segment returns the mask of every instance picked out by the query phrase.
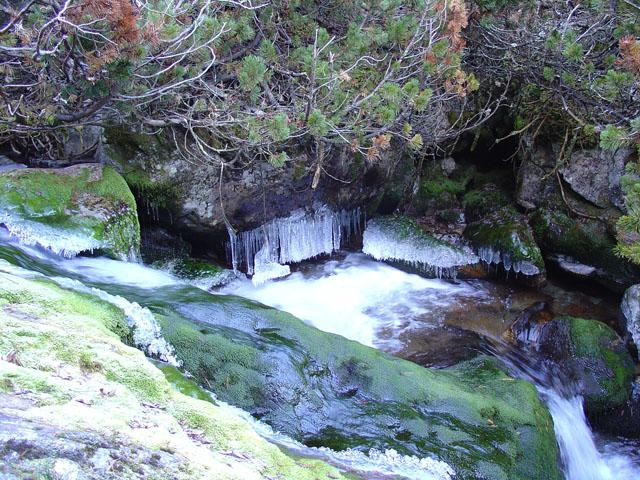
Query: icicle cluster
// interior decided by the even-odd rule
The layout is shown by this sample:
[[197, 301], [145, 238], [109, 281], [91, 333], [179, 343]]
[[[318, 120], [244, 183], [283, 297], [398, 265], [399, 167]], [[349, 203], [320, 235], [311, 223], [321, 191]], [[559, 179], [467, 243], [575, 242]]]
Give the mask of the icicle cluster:
[[363, 237], [363, 252], [378, 260], [385, 261], [396, 261], [405, 263], [418, 270], [438, 277], [455, 278], [457, 271], [457, 267], [477, 263], [479, 258], [470, 251], [437, 239], [423, 232], [416, 227], [403, 225], [392, 218], [384, 217], [370, 220], [367, 224]]
[[361, 215], [359, 209], [349, 211], [345, 210], [334, 212], [325, 205], [315, 205], [311, 211], [300, 209], [293, 212], [288, 217], [275, 219], [253, 230], [237, 234], [229, 232], [229, 250], [234, 268], [238, 269], [242, 264], [246, 265], [246, 273], [257, 277], [255, 281], [260, 282], [287, 275], [289, 270], [286, 264], [295, 263], [324, 254], [330, 254], [339, 249], [344, 239], [348, 241], [354, 233], [359, 232]]
[[487, 246], [478, 248], [478, 255], [482, 261], [488, 264], [498, 264], [502, 263], [505, 271], [512, 271], [517, 274], [520, 273], [529, 276], [537, 275], [541, 273], [539, 268], [530, 261], [514, 261], [512, 257], [509, 253], [499, 251]]
[[21, 219], [7, 211], [0, 211], [0, 224], [4, 225], [11, 236], [17, 239], [20, 243], [30, 246], [39, 246], [49, 250], [56, 254], [68, 258], [76, 257], [80, 252], [92, 252], [101, 248], [104, 246], [102, 242], [94, 238], [90, 231], [85, 234], [68, 229], [57, 228], [38, 222]]

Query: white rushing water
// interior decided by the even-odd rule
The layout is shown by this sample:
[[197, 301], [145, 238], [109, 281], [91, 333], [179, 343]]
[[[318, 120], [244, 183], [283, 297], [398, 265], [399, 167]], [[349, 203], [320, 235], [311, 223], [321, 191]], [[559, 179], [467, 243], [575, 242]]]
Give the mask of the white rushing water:
[[[235, 293], [288, 311], [318, 327], [388, 351], [397, 349], [401, 333], [421, 328], [435, 328], [419, 320], [424, 316], [432, 316], [434, 310], [451, 306], [457, 296], [477, 295], [480, 301], [484, 294], [482, 290], [467, 283], [457, 285], [439, 280], [426, 279], [369, 259], [361, 254], [350, 254], [343, 260], [330, 260], [314, 266], [304, 273], [296, 272], [284, 279], [255, 286], [248, 280], [239, 279], [224, 289], [224, 293]], [[122, 309], [135, 332], [140, 329], [135, 342], [149, 353], [173, 361], [171, 346], [163, 344], [153, 315], [147, 308], [118, 295], [85, 285], [77, 279], [102, 283], [122, 292], [131, 287], [147, 290], [150, 300], [156, 288], [186, 285], [182, 281], [166, 272], [140, 265], [101, 258], [61, 258], [35, 247], [18, 246], [25, 254], [43, 264], [55, 265], [57, 272], [66, 272], [74, 278], [55, 275], [49, 277], [64, 287], [92, 293]], [[536, 372], [526, 371], [522, 375], [537, 385], [552, 415], [567, 480], [640, 480], [640, 456], [637, 443], [627, 444], [594, 436], [585, 417], [581, 398], [574, 396], [565, 397], [532, 375]], [[394, 450], [362, 452], [351, 450], [337, 452], [323, 448], [309, 448], [273, 430], [242, 412], [243, 416], [252, 421], [256, 431], [271, 441], [302, 454], [326, 459], [334, 464], [369, 474], [376, 479], [399, 477], [414, 480], [449, 480], [454, 478], [452, 469], [445, 463], [434, 459], [400, 455]], [[26, 275], [41, 275], [10, 265], [3, 260], [0, 269], [13, 273], [19, 270]], [[395, 335], [391, 338], [381, 337], [380, 332], [389, 328]], [[16, 244], [5, 235], [0, 235], [0, 242]]]
[[538, 387], [545, 399], [554, 422], [554, 428], [560, 449], [565, 471], [566, 480], [635, 480], [640, 479], [640, 460], [636, 446], [635, 459], [626, 452], [619, 452], [614, 446], [615, 442], [601, 443], [600, 447], [596, 444], [596, 440], [585, 416], [582, 397], [578, 396], [564, 397], [554, 390], [542, 387]]
[[[246, 297], [288, 312], [322, 330], [335, 333], [369, 346], [374, 346], [389, 351], [395, 351], [400, 348], [402, 343], [398, 337], [399, 332], [406, 332], [425, 323], [419, 323], [419, 317], [431, 314], [435, 307], [445, 308], [455, 302], [455, 298], [462, 295], [482, 297], [484, 292], [465, 283], [455, 284], [436, 279], [428, 279], [370, 259], [361, 254], [349, 254], [343, 261], [330, 260], [313, 267], [307, 273], [295, 272], [286, 278], [256, 286], [247, 280], [238, 280], [223, 288], [221, 293], [230, 293]], [[395, 331], [394, 338], [384, 338], [379, 334], [383, 330]]]

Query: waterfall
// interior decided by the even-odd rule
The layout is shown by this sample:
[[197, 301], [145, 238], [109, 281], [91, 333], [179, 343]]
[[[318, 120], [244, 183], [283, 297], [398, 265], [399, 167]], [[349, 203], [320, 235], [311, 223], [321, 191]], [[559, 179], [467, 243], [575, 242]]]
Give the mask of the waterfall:
[[228, 250], [230, 254], [232, 264], [236, 270], [243, 263], [246, 267], [246, 273], [256, 277], [256, 282], [260, 283], [270, 279], [287, 275], [289, 271], [285, 264], [300, 262], [324, 254], [330, 254], [340, 249], [343, 241], [349, 241], [352, 236], [360, 231], [361, 215], [360, 209], [334, 211], [325, 205], [316, 204], [311, 210], [301, 209], [296, 210], [287, 217], [274, 219], [258, 228], [229, 236]]

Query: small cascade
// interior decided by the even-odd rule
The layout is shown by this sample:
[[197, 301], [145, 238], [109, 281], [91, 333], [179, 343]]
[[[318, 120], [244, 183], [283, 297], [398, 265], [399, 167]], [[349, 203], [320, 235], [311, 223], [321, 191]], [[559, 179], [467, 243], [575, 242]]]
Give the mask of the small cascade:
[[263, 282], [271, 278], [277, 278], [288, 274], [288, 267], [282, 268], [287, 264], [300, 262], [324, 254], [330, 254], [340, 249], [343, 241], [349, 241], [353, 235], [360, 232], [361, 214], [360, 209], [334, 211], [325, 205], [314, 205], [313, 210], [300, 209], [293, 212], [287, 217], [275, 219], [255, 229], [237, 234], [229, 232], [228, 250], [234, 270], [242, 264], [246, 265], [246, 274], [258, 277], [256, 281]]
[[377, 260], [402, 262], [421, 272], [440, 278], [455, 278], [457, 274], [457, 267], [478, 263], [478, 257], [468, 248], [460, 247], [438, 239], [425, 233], [416, 227], [400, 224], [389, 218], [370, 219], [363, 235], [363, 252]]
[[539, 268], [530, 261], [526, 261], [513, 260], [512, 256], [508, 253], [499, 251], [487, 246], [478, 248], [478, 255], [482, 261], [488, 264], [493, 264], [497, 265], [502, 263], [505, 271], [512, 271], [517, 274], [522, 274], [528, 276], [533, 276], [541, 273]]

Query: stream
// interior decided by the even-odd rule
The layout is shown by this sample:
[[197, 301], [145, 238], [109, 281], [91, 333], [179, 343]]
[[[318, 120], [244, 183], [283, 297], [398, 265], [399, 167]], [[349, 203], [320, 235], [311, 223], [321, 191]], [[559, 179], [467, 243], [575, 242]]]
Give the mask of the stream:
[[[449, 366], [483, 351], [503, 352], [491, 346], [499, 343], [501, 334], [520, 311], [534, 300], [554, 298], [554, 309], [560, 313], [583, 309], [604, 320], [615, 314], [615, 306], [603, 300], [551, 285], [540, 292], [513, 289], [485, 281], [451, 282], [420, 277], [368, 258], [362, 254], [338, 254], [332, 259], [302, 264], [297, 271], [285, 278], [256, 286], [246, 279], [238, 279], [214, 294], [221, 295], [230, 294], [242, 296], [289, 312], [319, 329], [335, 333], [426, 366]], [[548, 372], [535, 371], [524, 356], [496, 353], [515, 376], [529, 380], [536, 386], [552, 415], [567, 480], [617, 480], [640, 479], [640, 443], [595, 435], [584, 416], [582, 398], [573, 394]], [[0, 269], [44, 275], [67, 287], [98, 289], [129, 303], [134, 302], [151, 309], [161, 300], [178, 306], [191, 287], [169, 273], [134, 263], [121, 262], [99, 257], [80, 257], [65, 259], [38, 248], [20, 245], [2, 232], [0, 239]], [[335, 452], [325, 448], [310, 448], [274, 431], [266, 425], [251, 419], [256, 431], [271, 441], [300, 454], [321, 458], [372, 479], [395, 478], [442, 480], [452, 478], [446, 464], [433, 459], [399, 455], [393, 451], [362, 453], [354, 451]]]

